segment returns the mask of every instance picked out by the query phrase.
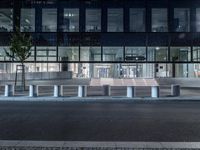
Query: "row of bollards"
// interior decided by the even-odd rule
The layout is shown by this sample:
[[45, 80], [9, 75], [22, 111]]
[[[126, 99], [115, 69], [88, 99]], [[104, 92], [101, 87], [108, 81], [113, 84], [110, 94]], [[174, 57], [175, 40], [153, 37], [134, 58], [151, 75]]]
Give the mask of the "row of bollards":
[[[10, 96], [14, 96], [14, 93], [15, 89], [14, 85], [5, 85], [5, 92], [4, 96], [8, 97]], [[63, 96], [63, 86], [61, 85], [54, 85], [54, 91], [53, 96], [55, 97], [59, 97]], [[29, 85], [29, 97], [37, 97], [38, 95], [38, 85]], [[87, 95], [87, 86], [85, 85], [79, 85], [78, 88], [78, 97], [86, 97]], [[127, 96], [128, 98], [132, 98], [136, 97], [136, 87], [132, 86], [127, 86]], [[180, 96], [180, 85], [171, 85], [171, 95], [174, 96]], [[158, 98], [159, 96], [160, 91], [159, 90], [159, 86], [152, 86], [151, 89], [151, 97], [154, 98]], [[103, 85], [103, 90], [104, 96], [111, 96], [111, 86], [109, 85]]]
[[[13, 85], [5, 85], [5, 91], [4, 95], [5, 97], [14, 96], [15, 86]], [[29, 97], [37, 97], [39, 92], [38, 91], [38, 85], [29, 85]], [[61, 85], [54, 85], [54, 91], [53, 96], [55, 97], [59, 97], [63, 96], [63, 86]], [[79, 85], [78, 88], [78, 97], [86, 97], [87, 95], [87, 86], [81, 85]]]

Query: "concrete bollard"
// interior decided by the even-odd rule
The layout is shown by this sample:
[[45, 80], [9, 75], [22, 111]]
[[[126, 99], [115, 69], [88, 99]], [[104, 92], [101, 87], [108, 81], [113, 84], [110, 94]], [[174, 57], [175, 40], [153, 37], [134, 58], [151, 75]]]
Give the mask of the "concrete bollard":
[[133, 86], [127, 86], [127, 96], [128, 98], [132, 98], [136, 96], [135, 91], [135, 87]]
[[61, 85], [54, 85], [54, 97], [58, 97], [63, 96], [63, 86]]
[[78, 88], [78, 97], [86, 97], [87, 95], [87, 86], [83, 85], [79, 85]]
[[180, 96], [180, 85], [174, 84], [172, 85], [171, 86], [171, 95], [174, 96]]
[[10, 96], [14, 96], [14, 85], [5, 85], [5, 91], [4, 96], [9, 97]]
[[106, 96], [110, 96], [111, 94], [111, 89], [110, 85], [103, 85], [103, 95]]
[[159, 96], [159, 86], [152, 86], [151, 89], [151, 97], [154, 98], [158, 98]]
[[38, 95], [38, 86], [36, 85], [29, 85], [29, 97], [37, 97]]

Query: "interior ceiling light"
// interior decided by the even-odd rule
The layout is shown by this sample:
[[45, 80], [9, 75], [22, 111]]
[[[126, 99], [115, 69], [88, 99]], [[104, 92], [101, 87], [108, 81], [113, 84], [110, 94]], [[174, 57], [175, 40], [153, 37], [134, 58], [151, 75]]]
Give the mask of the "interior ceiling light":
[[27, 19], [25, 19], [25, 22], [29, 24], [30, 24], [30, 21]]
[[63, 15], [66, 17], [73, 17], [75, 15], [71, 13], [67, 13]]
[[161, 48], [157, 47], [156, 46], [156, 50], [159, 50]]

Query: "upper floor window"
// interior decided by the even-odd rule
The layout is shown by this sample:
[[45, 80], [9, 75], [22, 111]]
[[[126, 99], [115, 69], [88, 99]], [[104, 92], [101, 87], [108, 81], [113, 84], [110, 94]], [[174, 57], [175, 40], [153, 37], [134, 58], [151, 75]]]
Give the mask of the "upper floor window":
[[145, 9], [141, 8], [131, 8], [130, 11], [130, 24], [129, 29], [130, 27], [130, 32], [145, 32]]
[[167, 9], [165, 8], [153, 8], [152, 11], [152, 32], [167, 32], [168, 30], [168, 24]]
[[57, 30], [57, 9], [42, 9], [42, 31], [45, 32], [56, 32]]
[[0, 32], [9, 32], [13, 31], [13, 9], [0, 9]]
[[20, 26], [20, 30], [23, 32], [34, 32], [35, 30], [35, 9], [21, 9], [21, 13]]
[[107, 27], [107, 31], [110, 32], [123, 32], [123, 27], [124, 29], [123, 24], [124, 24], [123, 19], [123, 9], [118, 9], [114, 8], [116, 9], [108, 9], [108, 14]]
[[64, 9], [64, 18], [63, 22], [62, 31], [67, 32], [79, 32], [79, 9]]
[[200, 8], [197, 8], [196, 11], [196, 31], [199, 32], [200, 32]]
[[100, 32], [101, 30], [101, 10], [99, 9], [86, 9], [86, 32]]
[[175, 8], [174, 11], [174, 31], [177, 32], [189, 32], [190, 30], [190, 9], [188, 8]]

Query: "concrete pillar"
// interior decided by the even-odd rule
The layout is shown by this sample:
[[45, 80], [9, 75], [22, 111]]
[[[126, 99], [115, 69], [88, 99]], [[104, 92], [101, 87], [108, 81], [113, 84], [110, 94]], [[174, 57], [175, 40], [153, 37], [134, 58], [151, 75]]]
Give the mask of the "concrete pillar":
[[79, 85], [78, 88], [78, 97], [86, 97], [87, 95], [87, 86], [83, 85]]
[[171, 95], [174, 96], [180, 96], [180, 85], [174, 84], [172, 85], [171, 86]]
[[29, 97], [37, 97], [38, 95], [38, 86], [36, 85], [29, 85]]
[[159, 86], [152, 86], [151, 89], [151, 97], [154, 98], [158, 98], [159, 96]]
[[9, 97], [10, 96], [14, 96], [14, 85], [5, 85], [5, 91], [4, 96]]
[[111, 94], [111, 89], [110, 85], [103, 85], [103, 95], [106, 96], [110, 96]]
[[61, 85], [54, 85], [54, 97], [58, 97], [63, 96], [63, 86]]
[[127, 96], [128, 98], [132, 98], [136, 96], [135, 91], [135, 87], [133, 86], [127, 86]]

